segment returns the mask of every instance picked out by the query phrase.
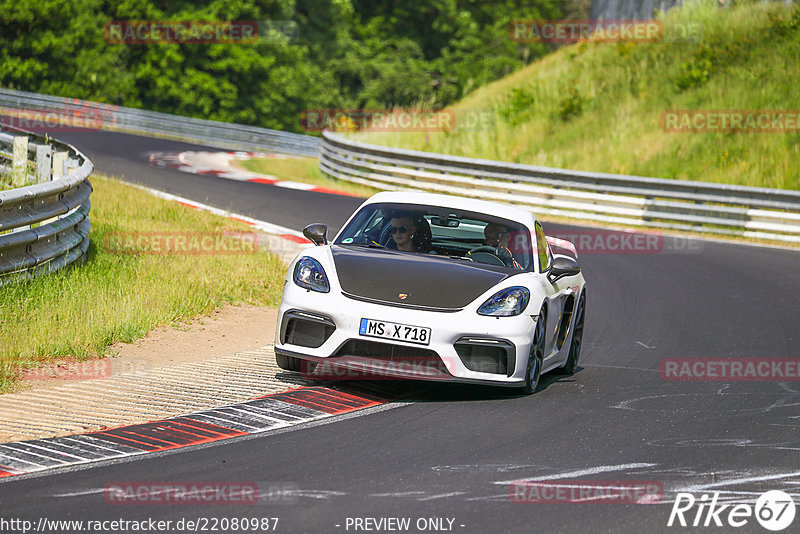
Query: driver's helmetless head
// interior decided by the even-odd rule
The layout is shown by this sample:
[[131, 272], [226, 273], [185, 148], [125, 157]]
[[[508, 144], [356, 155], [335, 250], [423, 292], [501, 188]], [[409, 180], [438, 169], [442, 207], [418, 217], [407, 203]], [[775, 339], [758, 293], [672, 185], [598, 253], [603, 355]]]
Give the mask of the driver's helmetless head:
[[413, 244], [412, 240], [416, 229], [410, 216], [401, 216], [391, 218], [391, 224], [390, 231], [392, 238], [397, 246], [398, 250], [404, 250], [409, 251], [413, 250]]
[[490, 223], [484, 228], [485, 244], [494, 247], [499, 247], [503, 241], [508, 232], [506, 227], [498, 223]]

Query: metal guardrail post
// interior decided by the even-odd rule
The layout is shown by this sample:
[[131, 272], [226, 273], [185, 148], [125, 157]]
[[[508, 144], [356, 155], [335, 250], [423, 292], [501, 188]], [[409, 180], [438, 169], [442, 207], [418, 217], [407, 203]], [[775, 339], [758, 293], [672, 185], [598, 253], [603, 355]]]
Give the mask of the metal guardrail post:
[[53, 154], [52, 161], [52, 173], [53, 179], [57, 179], [67, 175], [68, 171], [67, 166], [68, 152], [64, 151], [57, 151]]
[[52, 147], [48, 145], [40, 145], [36, 145], [36, 175], [37, 183], [43, 183], [51, 180], [52, 158]]
[[24, 185], [27, 180], [28, 164], [28, 135], [13, 135], [13, 151], [12, 174], [12, 182], [15, 187], [20, 187]]

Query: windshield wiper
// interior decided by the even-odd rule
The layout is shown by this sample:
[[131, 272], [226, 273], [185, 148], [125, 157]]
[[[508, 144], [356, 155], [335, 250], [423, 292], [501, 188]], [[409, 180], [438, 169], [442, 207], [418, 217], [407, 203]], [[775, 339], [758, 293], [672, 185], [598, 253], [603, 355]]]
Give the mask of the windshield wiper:
[[385, 249], [386, 247], [376, 242], [373, 241], [369, 243], [347, 243], [347, 245], [351, 246], [355, 246], [372, 248], [376, 248]]
[[448, 257], [452, 259], [456, 259], [465, 261], [474, 262], [474, 261], [472, 258], [465, 256], [450, 255], [446, 257]]

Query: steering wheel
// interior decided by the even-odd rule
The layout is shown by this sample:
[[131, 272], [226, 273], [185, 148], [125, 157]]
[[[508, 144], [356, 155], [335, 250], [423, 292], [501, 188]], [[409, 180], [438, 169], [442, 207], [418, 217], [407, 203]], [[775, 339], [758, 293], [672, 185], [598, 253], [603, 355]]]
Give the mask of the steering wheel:
[[472, 249], [466, 254], [474, 261], [491, 265], [506, 266], [505, 262], [497, 255], [497, 248], [485, 245], [483, 245]]

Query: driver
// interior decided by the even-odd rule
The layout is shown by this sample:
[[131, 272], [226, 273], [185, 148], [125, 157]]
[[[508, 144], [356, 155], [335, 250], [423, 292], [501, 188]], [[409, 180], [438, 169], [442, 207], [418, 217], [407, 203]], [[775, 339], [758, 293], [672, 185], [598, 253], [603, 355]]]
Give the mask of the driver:
[[484, 229], [484, 245], [496, 248], [501, 247], [501, 241], [503, 246], [507, 245], [508, 234], [507, 227], [498, 223], [488, 223]]
[[512, 253], [508, 247], [508, 228], [504, 225], [498, 223], [490, 222], [484, 228], [484, 246], [488, 246], [496, 249], [495, 255], [499, 257], [507, 267], [522, 268], [514, 258]]

